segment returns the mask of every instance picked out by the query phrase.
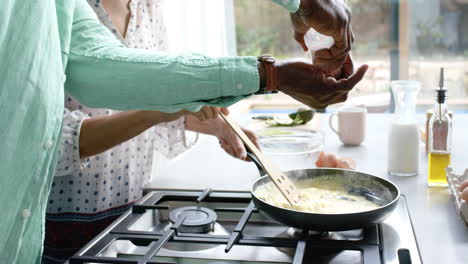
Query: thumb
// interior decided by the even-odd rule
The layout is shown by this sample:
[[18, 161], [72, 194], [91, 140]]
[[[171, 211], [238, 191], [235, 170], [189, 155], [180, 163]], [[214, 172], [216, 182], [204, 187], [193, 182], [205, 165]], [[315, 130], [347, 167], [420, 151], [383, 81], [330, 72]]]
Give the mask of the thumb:
[[225, 115], [229, 115], [230, 113], [229, 109], [224, 107], [223, 107], [220, 109], [223, 114]]
[[347, 89], [351, 89], [358, 83], [362, 80], [364, 76], [368, 69], [368, 65], [363, 65], [351, 76], [347, 79], [346, 80], [347, 84], [346, 86]]
[[231, 142], [231, 146], [232, 146], [236, 156], [238, 159], [245, 160], [247, 157], [247, 153], [243, 143], [240, 138], [235, 135]]
[[305, 33], [300, 33], [302, 32], [295, 31], [294, 35], [294, 39], [300, 44], [304, 51], [305, 52], [309, 51], [308, 50], [308, 48], [305, 42]]

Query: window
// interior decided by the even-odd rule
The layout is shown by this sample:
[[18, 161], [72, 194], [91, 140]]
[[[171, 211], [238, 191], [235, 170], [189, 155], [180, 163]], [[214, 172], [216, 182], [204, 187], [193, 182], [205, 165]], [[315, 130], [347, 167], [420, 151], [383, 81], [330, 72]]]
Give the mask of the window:
[[[372, 110], [379, 112], [389, 109], [391, 102], [389, 85], [391, 79], [408, 79], [421, 81], [423, 87], [419, 97], [419, 104], [423, 109], [433, 104], [434, 90], [438, 86], [439, 68], [444, 66], [446, 74], [446, 86], [449, 90], [449, 102], [453, 110], [468, 109], [468, 0], [413, 0], [409, 1], [389, 0], [347, 0], [353, 12], [352, 22], [356, 40], [353, 47], [353, 55], [357, 66], [367, 62], [371, 67], [364, 80], [351, 94], [351, 100], [365, 104]], [[234, 7], [236, 30], [237, 55], [257, 55], [267, 53], [283, 59], [293, 57], [307, 57], [293, 39], [288, 14], [284, 9], [265, 0], [234, 0]], [[294, 101], [285, 96], [264, 96], [251, 99], [261, 105], [295, 105]]]

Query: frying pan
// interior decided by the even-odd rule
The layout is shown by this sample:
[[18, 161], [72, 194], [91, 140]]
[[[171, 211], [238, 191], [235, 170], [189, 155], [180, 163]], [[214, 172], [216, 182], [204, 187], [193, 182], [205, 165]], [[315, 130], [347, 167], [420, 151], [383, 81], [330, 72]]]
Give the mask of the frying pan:
[[385, 179], [372, 175], [356, 171], [339, 169], [328, 169], [322, 168], [295, 170], [283, 172], [294, 182], [321, 177], [326, 177], [343, 183], [346, 190], [349, 194], [360, 196], [380, 206], [373, 210], [354, 213], [332, 214], [323, 214], [302, 212], [297, 210], [279, 207], [271, 204], [257, 197], [256, 192], [259, 186], [269, 183], [271, 179], [263, 173], [263, 169], [254, 156], [248, 153], [250, 158], [256, 165], [260, 172], [261, 177], [252, 185], [251, 193], [254, 204], [259, 211], [266, 216], [284, 225], [304, 230], [325, 231], [343, 231], [363, 228], [370, 225], [379, 223], [386, 219], [393, 211], [396, 207], [399, 200], [400, 192], [397, 186]]

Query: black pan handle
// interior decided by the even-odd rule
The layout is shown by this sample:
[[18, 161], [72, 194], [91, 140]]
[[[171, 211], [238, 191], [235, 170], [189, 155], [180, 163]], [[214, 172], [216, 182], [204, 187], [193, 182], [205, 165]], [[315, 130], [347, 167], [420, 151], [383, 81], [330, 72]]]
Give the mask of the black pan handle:
[[255, 155], [246, 147], [247, 155], [250, 159], [256, 166], [259, 172], [261, 177], [265, 175], [266, 175], [266, 173], [263, 167]]

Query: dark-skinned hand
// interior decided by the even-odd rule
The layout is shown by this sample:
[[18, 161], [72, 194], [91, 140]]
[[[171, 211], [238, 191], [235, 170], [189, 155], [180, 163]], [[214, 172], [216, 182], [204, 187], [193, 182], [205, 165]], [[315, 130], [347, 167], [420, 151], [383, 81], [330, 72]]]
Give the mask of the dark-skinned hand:
[[315, 53], [314, 63], [321, 66], [325, 72], [332, 73], [341, 68], [351, 48], [354, 37], [351, 25], [351, 12], [344, 0], [301, 0], [301, 4], [299, 10], [295, 13], [291, 14], [291, 18], [294, 31], [294, 37], [306, 52], [308, 49], [304, 39], [305, 34], [312, 28], [321, 34], [329, 36], [333, 38], [335, 43], [330, 49], [320, 50]]
[[355, 73], [353, 62], [350, 56], [346, 56], [342, 66], [332, 75], [326, 73], [320, 67], [302, 59], [290, 60], [277, 63], [277, 75], [280, 91], [309, 106], [316, 109], [324, 109], [329, 105], [343, 102], [347, 100], [348, 94], [363, 78], [368, 68], [368, 65], [362, 65]]

